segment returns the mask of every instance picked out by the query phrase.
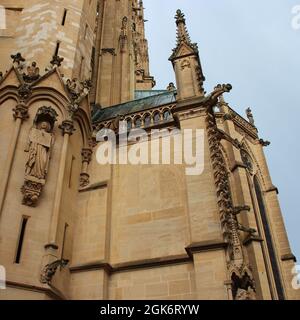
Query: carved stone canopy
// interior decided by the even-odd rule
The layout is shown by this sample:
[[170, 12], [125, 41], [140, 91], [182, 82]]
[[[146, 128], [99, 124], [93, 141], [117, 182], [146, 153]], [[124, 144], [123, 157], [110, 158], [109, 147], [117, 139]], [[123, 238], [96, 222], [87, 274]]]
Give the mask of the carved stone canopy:
[[34, 120], [34, 124], [36, 125], [39, 123], [44, 121], [49, 123], [51, 126], [51, 131], [53, 130], [55, 122], [57, 121], [58, 114], [57, 113], [53, 108], [45, 106], [44, 106], [40, 108], [39, 109]]
[[254, 280], [249, 276], [247, 272], [246, 272], [241, 276], [240, 276], [235, 273], [233, 273], [231, 278], [232, 282], [232, 288], [233, 298], [236, 300], [255, 300], [256, 298], [255, 291], [255, 287]]

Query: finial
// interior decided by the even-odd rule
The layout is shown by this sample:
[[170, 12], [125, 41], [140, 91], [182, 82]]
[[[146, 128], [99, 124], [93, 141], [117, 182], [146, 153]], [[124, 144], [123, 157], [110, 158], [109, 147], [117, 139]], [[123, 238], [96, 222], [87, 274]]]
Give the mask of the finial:
[[175, 17], [177, 26], [181, 23], [185, 24], [185, 22], [186, 22], [184, 13], [179, 9], [176, 11], [176, 15]]
[[54, 55], [50, 63], [53, 67], [55, 66], [60, 67], [62, 62], [63, 62], [64, 58], [57, 55]]
[[194, 48], [194, 44], [191, 43], [191, 40], [188, 31], [186, 27], [186, 23], [185, 16], [182, 12], [181, 10], [177, 10], [175, 18], [176, 19], [177, 31], [177, 47], [178, 47], [183, 43], [185, 43], [190, 46]]
[[25, 62], [25, 59], [22, 57], [21, 53], [18, 53], [14, 55], [11, 55], [11, 57], [13, 61], [13, 63], [17, 63], [17, 65], [20, 65], [21, 62]]
[[251, 108], [250, 107], [246, 109], [246, 114], [250, 124], [252, 124], [254, 127], [255, 123]]

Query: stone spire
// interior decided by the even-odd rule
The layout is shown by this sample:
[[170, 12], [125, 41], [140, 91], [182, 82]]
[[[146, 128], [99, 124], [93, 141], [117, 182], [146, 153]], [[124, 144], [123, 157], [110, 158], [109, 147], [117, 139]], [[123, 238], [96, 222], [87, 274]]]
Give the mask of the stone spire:
[[155, 82], [154, 77], [150, 76], [149, 63], [149, 57], [148, 42], [145, 36], [145, 22], [143, 1], [139, 0], [136, 7], [134, 9], [134, 48], [135, 62], [136, 90], [151, 90], [155, 86]]
[[175, 18], [177, 27], [177, 43], [169, 60], [172, 62], [176, 77], [178, 96], [178, 100], [182, 100], [191, 98], [200, 97], [205, 95], [203, 85], [205, 78], [203, 74], [200, 60], [199, 55], [198, 47], [196, 43], [192, 43], [186, 26], [186, 22], [185, 17], [181, 10], [177, 10]]
[[185, 43], [189, 45], [192, 45], [191, 41], [186, 25], [185, 15], [183, 14], [181, 10], [177, 10], [175, 18], [176, 19], [177, 31], [177, 46], [179, 46], [183, 43]]

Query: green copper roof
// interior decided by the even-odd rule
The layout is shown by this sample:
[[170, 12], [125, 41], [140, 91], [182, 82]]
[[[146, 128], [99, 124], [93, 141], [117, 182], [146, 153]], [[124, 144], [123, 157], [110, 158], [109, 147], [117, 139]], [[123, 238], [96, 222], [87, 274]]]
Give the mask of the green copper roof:
[[144, 96], [143, 98], [139, 98], [135, 100], [114, 106], [102, 109], [95, 107], [92, 116], [92, 121], [95, 123], [115, 118], [119, 115], [124, 116], [128, 114], [137, 112], [157, 107], [163, 105], [173, 103], [176, 101], [176, 91], [155, 90], [153, 91], [136, 91], [136, 97], [140, 97]]
[[166, 91], [168, 90], [136, 90], [135, 93], [135, 100], [146, 98], [150, 96], [158, 95], [164, 93], [168, 92]]

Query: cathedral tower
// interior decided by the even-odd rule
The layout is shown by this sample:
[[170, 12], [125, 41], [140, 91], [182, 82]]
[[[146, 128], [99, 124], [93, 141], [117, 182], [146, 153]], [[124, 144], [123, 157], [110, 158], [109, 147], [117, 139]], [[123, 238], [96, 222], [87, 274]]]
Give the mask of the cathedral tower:
[[144, 10], [142, 1], [134, 0], [125, 0], [109, 1], [103, 0], [98, 3], [100, 9], [97, 32], [97, 38], [95, 50], [96, 54], [95, 57], [97, 66], [95, 76], [95, 86], [96, 90], [94, 100], [103, 108], [132, 100], [136, 89], [151, 89], [155, 84], [154, 80], [149, 73], [149, 67], [148, 46], [144, 30]]
[[[263, 150], [270, 144], [260, 137], [251, 110], [243, 118], [224, 99], [232, 89], [231, 84], [218, 84], [208, 95], [204, 89], [204, 79], [198, 47], [189, 37], [184, 14], [178, 9], [176, 16], [177, 42], [170, 59], [176, 76], [177, 90], [171, 85], [165, 90], [151, 90], [155, 82], [149, 71], [148, 46], [145, 36], [143, 2], [135, 0], [0, 1], [8, 18], [7, 29], [1, 30], [0, 39], [0, 248], [0, 265], [6, 268], [6, 290], [0, 290], [0, 299], [75, 299], [203, 299], [236, 300], [257, 299], [268, 300], [299, 299], [299, 291], [293, 289], [295, 258], [291, 251], [278, 200], [278, 189], [273, 185]], [[184, 158], [184, 149], [170, 142], [170, 163], [156, 161], [146, 164], [144, 159], [137, 164], [109, 163], [102, 152], [105, 143], [98, 133], [103, 129], [118, 136], [120, 119], [126, 121], [124, 137], [131, 136], [130, 148], [137, 159], [145, 140], [132, 138], [131, 133], [143, 130], [143, 138], [150, 137], [153, 129], [160, 132], [151, 142], [157, 146], [153, 157], [163, 158], [162, 151], [167, 142], [189, 133], [187, 144], [195, 149], [200, 144], [203, 148], [196, 154], [200, 161], [196, 174], [189, 174], [190, 164], [177, 161]], [[123, 151], [123, 145], [118, 143], [115, 151]]]

